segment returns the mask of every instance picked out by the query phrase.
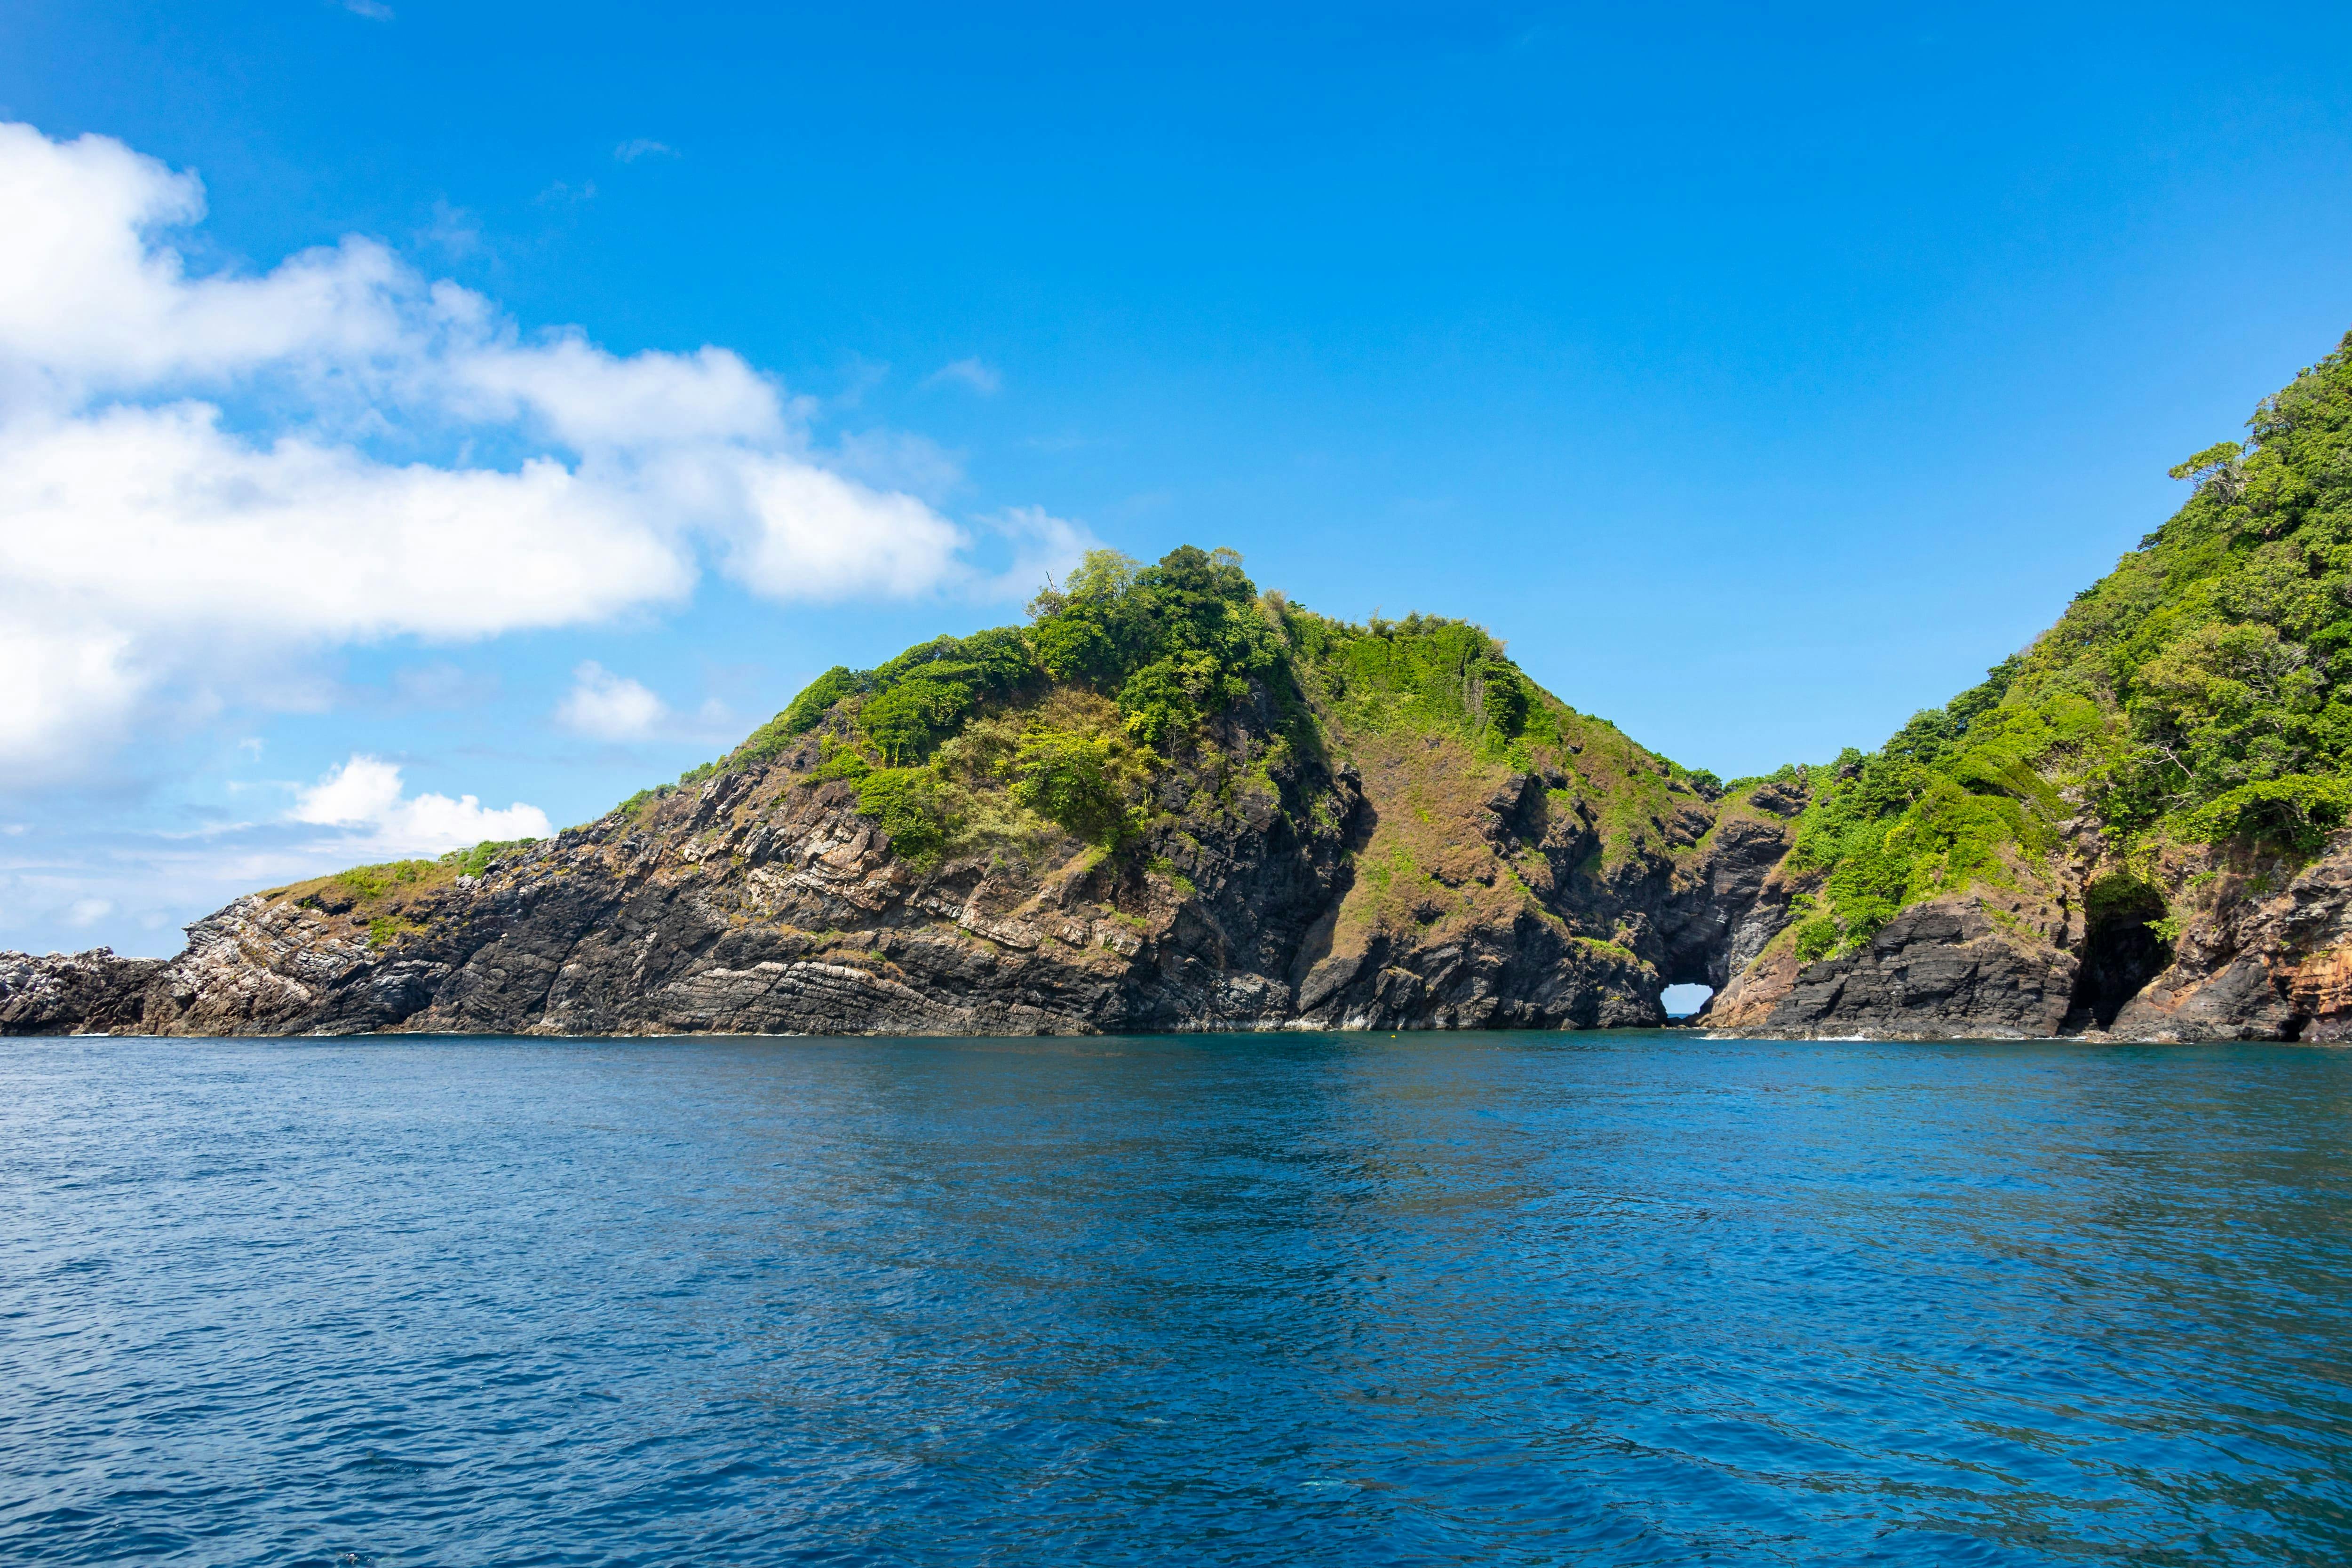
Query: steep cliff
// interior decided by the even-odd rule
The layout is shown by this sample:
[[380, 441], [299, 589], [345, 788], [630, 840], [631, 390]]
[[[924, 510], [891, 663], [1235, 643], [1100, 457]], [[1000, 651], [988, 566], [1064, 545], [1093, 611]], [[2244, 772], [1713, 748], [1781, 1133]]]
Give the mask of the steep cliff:
[[1709, 1026], [1770, 1034], [2336, 1040], [2352, 1033], [2352, 339], [2254, 411], [2249, 444], [2220, 443], [2179, 465], [2191, 497], [2031, 646], [1873, 751], [1719, 788], [1536, 687], [1483, 630], [1438, 618], [1350, 626], [1255, 591], [1231, 553], [1180, 549], [1149, 570], [1103, 551], [1032, 605], [1029, 625], [934, 640], [872, 671], [831, 670], [730, 756], [551, 841], [358, 870], [244, 898], [197, 925], [176, 960], [0, 955], [0, 1031], [657, 1030], [989, 1031], [1297, 1028], [1605, 1027], [1659, 1023], [1664, 985], [1713, 985]]
[[2138, 1039], [2334, 1039], [2342, 1036], [2352, 932], [2344, 912], [2352, 811], [2352, 339], [2254, 411], [2249, 444], [2220, 443], [2173, 470], [2195, 488], [2179, 513], [2076, 599], [2055, 626], [1945, 708], [1922, 712], [1875, 754], [1849, 753], [1829, 768], [1790, 770], [1813, 789], [1790, 858], [1778, 871], [1792, 918], [1709, 1011], [1708, 1022], [1739, 1030], [1919, 1037], [2088, 1032]]
[[1769, 873], [1786, 853], [1801, 792], [1729, 798], [1533, 685], [1483, 631], [1437, 619], [1345, 626], [1255, 591], [1233, 559], [1185, 549], [1149, 570], [1098, 556], [1066, 591], [1041, 597], [1032, 626], [929, 643], [874, 672], [833, 671], [727, 758], [551, 841], [360, 870], [246, 897], [191, 928], [187, 951], [169, 962], [93, 956], [0, 962], [0, 1029], [216, 1034], [332, 1031], [1012, 1033], [1142, 1030], [1582, 1028], [1660, 1024], [1662, 987], [1685, 978], [1721, 984], [1780, 917]]

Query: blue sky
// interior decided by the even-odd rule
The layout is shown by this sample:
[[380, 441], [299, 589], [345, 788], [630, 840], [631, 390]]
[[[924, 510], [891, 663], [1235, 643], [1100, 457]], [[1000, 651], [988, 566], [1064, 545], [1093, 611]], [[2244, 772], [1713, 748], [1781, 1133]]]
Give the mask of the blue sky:
[[[1242, 549], [1255, 578], [1331, 614], [1427, 610], [1480, 620], [1550, 689], [1680, 760], [1729, 776], [1868, 745], [2021, 644], [2179, 501], [2166, 466], [2239, 428], [2253, 402], [2333, 346], [2352, 319], [2352, 16], [2317, 5], [2240, 19], [2209, 9], [1237, 7], [1118, 17], [1101, 8], [462, 6], [417, 2], [149, 6], [23, 0], [0, 19], [0, 106], [22, 181], [76, 235], [136, 235], [136, 256], [19, 277], [17, 326], [0, 329], [0, 409], [51, 488], [0, 484], [17, 643], [1, 702], [0, 946], [173, 951], [180, 925], [239, 890], [539, 814], [561, 826], [720, 750], [829, 663], [870, 664], [926, 635], [1015, 619], [1028, 576], [1089, 540], [1150, 557], [1182, 541]], [[150, 484], [101, 535], [85, 490], [153, 472]], [[694, 493], [715, 452], [741, 494]], [[246, 304], [206, 302], [208, 278], [253, 286]]]

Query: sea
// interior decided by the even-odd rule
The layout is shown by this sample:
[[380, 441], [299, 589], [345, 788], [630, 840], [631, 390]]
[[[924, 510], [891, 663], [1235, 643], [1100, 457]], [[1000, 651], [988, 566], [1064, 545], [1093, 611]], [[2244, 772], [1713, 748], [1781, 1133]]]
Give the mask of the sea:
[[1037, 1040], [13, 1040], [0, 1042], [0, 1563], [173, 1564], [2338, 1564], [2352, 1554], [2352, 1052], [2315, 1047], [1755, 1041], [1678, 1030], [1632, 1034], [1267, 1035]]

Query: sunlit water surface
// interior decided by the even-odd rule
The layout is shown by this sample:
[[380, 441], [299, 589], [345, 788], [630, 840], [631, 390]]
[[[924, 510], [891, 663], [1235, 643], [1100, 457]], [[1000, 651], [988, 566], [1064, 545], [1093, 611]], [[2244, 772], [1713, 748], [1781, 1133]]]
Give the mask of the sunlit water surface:
[[2321, 1049], [1717, 1042], [1670, 1036], [1223, 1037], [1083, 1041], [5, 1041], [0, 1064], [0, 1562], [151, 1563], [2335, 1563], [2352, 1561], [2352, 1056]]

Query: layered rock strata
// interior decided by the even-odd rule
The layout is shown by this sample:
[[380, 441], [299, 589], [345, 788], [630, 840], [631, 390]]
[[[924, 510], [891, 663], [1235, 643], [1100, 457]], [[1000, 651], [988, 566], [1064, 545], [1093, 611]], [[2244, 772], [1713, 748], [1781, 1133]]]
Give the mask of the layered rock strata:
[[[1656, 1026], [1663, 985], [1693, 980], [1718, 989], [1700, 1024], [1729, 1034], [1921, 1040], [2082, 1036], [2117, 1040], [2341, 1040], [2352, 1037], [2352, 832], [2305, 864], [2194, 853], [2166, 866], [2163, 899], [2105, 911], [2085, 892], [2106, 871], [2095, 836], [2050, 870], [2051, 896], [1980, 889], [1906, 907], [1855, 952], [1801, 963], [1785, 936], [1803, 884], [1787, 862], [1802, 792], [1774, 784], [1721, 801], [1684, 794], [1653, 821], [1658, 852], [1608, 860], [1596, 802], [1572, 776], [1483, 768], [1449, 743], [1412, 739], [1360, 746], [1355, 758], [1252, 788], [1200, 788], [1143, 852], [1118, 858], [1062, 841], [1032, 867], [974, 857], [918, 872], [857, 810], [849, 786], [811, 779], [815, 748], [510, 852], [479, 877], [454, 876], [372, 905], [329, 880], [243, 898], [194, 925], [178, 958], [0, 954], [0, 1032], [215, 1035], [405, 1031], [569, 1034], [718, 1032], [994, 1034], [1225, 1030], [1591, 1029]], [[1440, 785], [1475, 809], [1432, 821]], [[1235, 727], [1223, 767], [1248, 752], [1250, 733]]]
[[1440, 735], [1359, 736], [1342, 756], [1265, 766], [1273, 717], [1243, 709], [1159, 783], [1160, 813], [1145, 840], [1113, 854], [1066, 837], [921, 865], [898, 852], [845, 781], [823, 779], [819, 737], [782, 758], [505, 854], [478, 877], [448, 874], [377, 897], [333, 878], [243, 898], [190, 928], [187, 950], [173, 960], [125, 960], [106, 953], [0, 960], [0, 1031], [205, 1035], [386, 1031], [579, 1034], [688, 1032], [982, 1034], [1285, 1029], [1612, 1028], [1661, 1024], [1660, 988], [1682, 978], [1723, 983], [1741, 951], [1760, 946], [1786, 911], [1772, 869], [1787, 852], [1797, 796], [1709, 801], [1628, 744], [1605, 769], [1568, 743], [1517, 772]]
[[1981, 888], [1906, 907], [1856, 951], [1811, 963], [1800, 962], [1784, 939], [1714, 998], [1702, 1022], [1724, 1032], [1795, 1037], [1854, 1036], [1895, 1040], [1990, 1039], [2081, 1035], [2094, 1040], [2176, 1042], [2226, 1040], [2337, 1041], [2352, 1038], [2352, 832], [2338, 835], [2309, 862], [2196, 848], [2178, 852], [2157, 868], [2161, 885], [2144, 888], [2138, 900], [2101, 901], [2101, 882], [2124, 874], [2102, 858], [2095, 834], [2081, 831], [2075, 852], [2048, 868], [2052, 897]]

